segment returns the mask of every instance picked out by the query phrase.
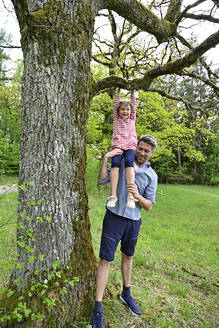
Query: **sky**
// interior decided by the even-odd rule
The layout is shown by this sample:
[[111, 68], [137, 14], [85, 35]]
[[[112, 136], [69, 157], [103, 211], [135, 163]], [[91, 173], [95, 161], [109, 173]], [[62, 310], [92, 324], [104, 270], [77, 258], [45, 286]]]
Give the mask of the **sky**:
[[[18, 46], [20, 45], [20, 35], [18, 23], [15, 14], [12, 9], [11, 0], [0, 0], [0, 28], [4, 28], [7, 33], [12, 35], [12, 44]], [[203, 24], [198, 26], [197, 33], [198, 40], [203, 40], [209, 36], [212, 33], [216, 32], [218, 28], [218, 25], [209, 23], [207, 27]], [[215, 65], [219, 66], [219, 44], [217, 47], [210, 50], [206, 53], [209, 61], [212, 60]], [[8, 51], [11, 58], [11, 66], [16, 59], [22, 59], [22, 49], [10, 49]], [[211, 0], [207, 0], [204, 5], [207, 7]], [[191, 4], [193, 1], [189, 0], [185, 0], [187, 4]], [[218, 11], [218, 17], [219, 15], [219, 9]], [[184, 33], [190, 33], [185, 31]], [[6, 11], [5, 7], [8, 9]]]
[[[20, 46], [20, 33], [18, 23], [15, 14], [12, 10], [12, 5], [10, 0], [0, 0], [0, 28], [3, 28], [6, 32], [7, 34], [11, 34], [12, 38], [12, 44], [15, 46]], [[16, 59], [22, 59], [23, 57], [22, 50], [20, 49], [12, 49], [8, 50], [8, 54], [9, 53], [13, 63]], [[9, 11], [4, 8], [3, 1], [5, 5], [10, 11]]]

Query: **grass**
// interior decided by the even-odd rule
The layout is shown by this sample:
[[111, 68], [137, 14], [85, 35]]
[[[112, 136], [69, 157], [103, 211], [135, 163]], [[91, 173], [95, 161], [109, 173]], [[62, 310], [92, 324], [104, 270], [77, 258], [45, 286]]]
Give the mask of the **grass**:
[[3, 291], [3, 287], [7, 282], [10, 276], [10, 272], [11, 272], [16, 260], [16, 219], [17, 197], [17, 193], [8, 193], [10, 194], [0, 195], [0, 292]]
[[[219, 188], [215, 187], [176, 185], [160, 185], [158, 189], [157, 203], [151, 212], [142, 211], [142, 226], [133, 263], [132, 292], [144, 313], [140, 318], [133, 317], [117, 298], [122, 288], [120, 268], [120, 262], [121, 258], [119, 249], [117, 250], [114, 261], [111, 265], [109, 280], [104, 296], [103, 303], [104, 308], [103, 315], [105, 327], [112, 328], [138, 328], [142, 327], [165, 328], [191, 327], [198, 328], [215, 328], [219, 326], [218, 310], [219, 298], [219, 265], [219, 247], [218, 243], [219, 219], [218, 205], [219, 201]], [[105, 203], [108, 192], [108, 187], [97, 187], [98, 166], [95, 159], [90, 157], [87, 173], [87, 188], [89, 196], [90, 218], [94, 250], [98, 258], [102, 222], [105, 211]], [[4, 244], [10, 245], [14, 244], [15, 234], [14, 225], [6, 225], [0, 231], [0, 239], [4, 241], [0, 248], [0, 258], [15, 256], [15, 248], [5, 248]], [[16, 192], [0, 198], [0, 219], [12, 217], [14, 222], [16, 217], [12, 215], [16, 209], [17, 197]], [[0, 268], [5, 268], [5, 273], [0, 269], [0, 280], [2, 285], [8, 279], [12, 263], [5, 260], [0, 263]], [[89, 320], [86, 318], [81, 318], [81, 322]]]
[[14, 184], [17, 184], [18, 183], [18, 179], [17, 176], [10, 176], [0, 175], [0, 185], [6, 185], [10, 186]]

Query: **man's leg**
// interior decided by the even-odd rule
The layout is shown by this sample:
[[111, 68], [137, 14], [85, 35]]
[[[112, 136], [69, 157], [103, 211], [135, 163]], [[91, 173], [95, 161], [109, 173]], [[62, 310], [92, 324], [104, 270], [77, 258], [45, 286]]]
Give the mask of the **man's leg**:
[[109, 270], [110, 266], [110, 262], [107, 261], [101, 258], [97, 269], [96, 278], [96, 300], [97, 302], [101, 302], [103, 297], [103, 295], [108, 279]]
[[125, 233], [121, 241], [121, 245], [122, 259], [121, 268], [123, 279], [123, 290], [119, 297], [123, 302], [125, 304], [126, 304], [134, 315], [141, 315], [141, 311], [140, 309], [131, 295], [130, 289], [132, 270], [132, 261], [137, 241], [141, 223], [141, 220], [136, 221], [128, 220], [127, 218], [127, 228]]
[[122, 257], [121, 268], [123, 280], [123, 286], [128, 287], [130, 287], [131, 280], [132, 268], [132, 256], [128, 256], [122, 252]]
[[132, 256], [127, 256], [126, 254], [122, 253], [122, 259], [121, 268], [123, 279], [123, 290], [119, 297], [123, 302], [123, 303], [127, 305], [133, 314], [137, 316], [141, 315], [141, 311], [140, 309], [131, 295], [130, 287], [132, 270]]
[[107, 261], [101, 258], [97, 269], [96, 278], [96, 300], [93, 311], [92, 320], [92, 328], [103, 328], [102, 317], [102, 300], [107, 281], [108, 281], [108, 277], [110, 265], [110, 262]]
[[103, 295], [108, 279], [110, 264], [114, 259], [114, 254], [116, 250], [118, 244], [121, 238], [120, 234], [124, 234], [123, 233], [122, 223], [124, 226], [124, 223], [122, 219], [108, 210], [107, 211], [104, 218], [103, 225], [101, 240], [100, 252], [99, 257], [100, 255], [100, 261], [97, 269], [96, 278], [96, 300], [95, 305], [93, 310], [92, 321], [92, 328], [103, 328], [102, 317], [102, 301]]

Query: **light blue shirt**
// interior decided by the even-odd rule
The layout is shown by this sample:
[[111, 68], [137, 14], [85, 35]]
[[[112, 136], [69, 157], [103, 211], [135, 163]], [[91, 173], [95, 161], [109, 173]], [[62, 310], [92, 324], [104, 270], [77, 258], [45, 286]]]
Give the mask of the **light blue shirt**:
[[[119, 179], [117, 188], [117, 192], [118, 200], [115, 207], [107, 209], [120, 216], [133, 220], [139, 220], [141, 217], [141, 208], [137, 201], [135, 203], [135, 207], [134, 209], [126, 207], [127, 199], [126, 176], [126, 171], [124, 163], [124, 159], [123, 158], [119, 172]], [[157, 175], [149, 163], [144, 165], [144, 166], [139, 168], [134, 161], [135, 179], [135, 184], [137, 185], [138, 189], [140, 195], [149, 200], [154, 204], [156, 202], [155, 198], [157, 186]], [[104, 179], [99, 181], [100, 184], [106, 184], [110, 182], [110, 167], [108, 170], [108, 176]]]

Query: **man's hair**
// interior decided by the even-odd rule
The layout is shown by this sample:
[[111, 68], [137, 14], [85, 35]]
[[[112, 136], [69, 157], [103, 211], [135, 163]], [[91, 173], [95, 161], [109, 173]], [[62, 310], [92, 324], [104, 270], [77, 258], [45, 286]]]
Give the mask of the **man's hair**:
[[138, 146], [141, 141], [142, 141], [146, 143], [151, 145], [152, 147], [152, 151], [154, 152], [157, 146], [157, 142], [155, 138], [156, 137], [154, 137], [150, 135], [147, 135], [139, 137], [137, 145], [138, 143]]

